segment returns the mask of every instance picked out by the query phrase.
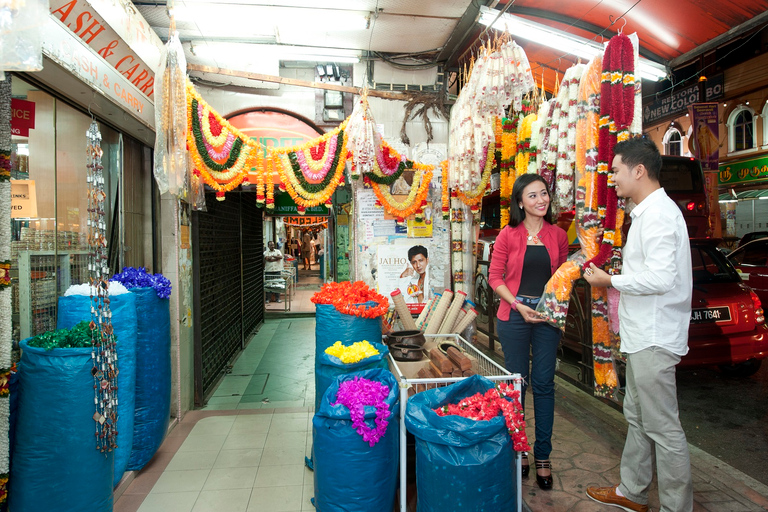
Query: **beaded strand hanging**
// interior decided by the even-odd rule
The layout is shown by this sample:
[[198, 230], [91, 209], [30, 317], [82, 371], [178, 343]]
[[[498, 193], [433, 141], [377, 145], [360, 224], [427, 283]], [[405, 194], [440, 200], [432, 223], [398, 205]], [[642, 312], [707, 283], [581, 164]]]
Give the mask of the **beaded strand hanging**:
[[93, 418], [96, 423], [96, 448], [102, 452], [109, 452], [117, 447], [117, 411], [118, 367], [115, 337], [113, 333], [108, 287], [109, 283], [106, 224], [104, 216], [106, 195], [104, 189], [104, 176], [102, 162], [101, 134], [97, 123], [93, 120], [87, 132], [88, 219], [87, 224], [89, 249], [88, 268], [90, 284], [91, 320], [89, 327], [91, 331], [95, 412]]

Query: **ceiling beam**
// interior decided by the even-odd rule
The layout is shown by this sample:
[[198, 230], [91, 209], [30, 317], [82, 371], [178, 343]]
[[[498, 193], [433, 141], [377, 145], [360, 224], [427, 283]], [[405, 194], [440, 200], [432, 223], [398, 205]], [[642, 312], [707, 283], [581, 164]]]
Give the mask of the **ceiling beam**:
[[[187, 64], [188, 71], [195, 71], [255, 80], [266, 82], [325, 90], [330, 90], [350, 93], [358, 95], [362, 95], [362, 88], [338, 85], [324, 82], [314, 82], [271, 75], [247, 72], [193, 64]], [[390, 100], [411, 101], [411, 96], [403, 93], [391, 91], [382, 91], [369, 89], [367, 93], [369, 97], [376, 97]]]
[[480, 11], [480, 5], [488, 6], [495, 3], [494, 0], [481, 0], [471, 2], [451, 33], [437, 58], [437, 62], [444, 62], [449, 66], [455, 64], [454, 59], [459, 50], [467, 44], [467, 40], [471, 32], [476, 29], [476, 24]]

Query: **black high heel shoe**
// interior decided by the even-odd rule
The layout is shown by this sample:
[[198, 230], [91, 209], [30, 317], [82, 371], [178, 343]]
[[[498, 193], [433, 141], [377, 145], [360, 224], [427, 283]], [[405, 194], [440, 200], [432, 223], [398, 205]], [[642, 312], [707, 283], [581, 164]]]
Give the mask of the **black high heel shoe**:
[[527, 477], [529, 476], [530, 466], [528, 458], [528, 453], [526, 452], [522, 452], [521, 455], [521, 476], [523, 477]]
[[[551, 490], [553, 485], [553, 480], [551, 472], [551, 464], [550, 460], [546, 460], [542, 461], [535, 460], [536, 474], [536, 480], [539, 487], [543, 490]], [[541, 469], [550, 469], [550, 476], [543, 476], [539, 475], [538, 470]]]

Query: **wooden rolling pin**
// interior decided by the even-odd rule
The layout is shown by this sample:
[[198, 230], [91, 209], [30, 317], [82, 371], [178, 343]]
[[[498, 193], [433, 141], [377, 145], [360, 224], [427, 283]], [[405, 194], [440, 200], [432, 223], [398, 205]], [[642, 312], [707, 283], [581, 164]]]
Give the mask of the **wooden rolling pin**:
[[456, 348], [454, 347], [449, 347], [447, 350], [447, 355], [449, 359], [453, 362], [456, 367], [460, 368], [461, 371], [471, 370], [472, 366], [472, 363], [470, 359]]
[[416, 325], [399, 289], [397, 289], [390, 294], [394, 303], [396, 312], [400, 318], [404, 330], [419, 330]]

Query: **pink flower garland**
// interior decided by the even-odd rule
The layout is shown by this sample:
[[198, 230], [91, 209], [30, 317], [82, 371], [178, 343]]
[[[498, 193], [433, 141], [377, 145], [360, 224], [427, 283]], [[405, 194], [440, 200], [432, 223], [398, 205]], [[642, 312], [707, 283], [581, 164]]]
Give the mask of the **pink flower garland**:
[[[327, 155], [328, 155], [322, 169], [318, 173], [313, 173], [310, 167], [307, 163], [304, 151], [296, 151], [295, 153], [303, 174], [308, 181], [313, 182], [320, 182], [325, 178], [331, 167], [336, 152], [338, 135], [335, 135], [329, 139], [329, 145]], [[313, 158], [314, 161], [319, 159]]]
[[[345, 405], [349, 410], [353, 425], [359, 435], [372, 447], [386, 434], [390, 412], [386, 399], [390, 391], [389, 387], [381, 383], [356, 376], [354, 379], [345, 381], [340, 384], [336, 402], [330, 405]], [[375, 428], [371, 428], [365, 422], [365, 406], [372, 406], [376, 408]]]
[[[221, 149], [217, 151], [208, 141], [206, 137], [202, 137], [204, 143], [207, 151], [210, 157], [215, 160], [224, 160], [228, 158], [235, 140], [235, 134], [229, 133], [224, 144], [222, 145]], [[203, 108], [201, 104], [198, 104], [198, 115], [200, 118], [202, 127]], [[220, 134], [221, 129], [219, 131]]]
[[400, 155], [399, 159], [393, 156], [390, 156], [390, 149], [387, 145], [377, 149], [375, 153], [376, 154], [376, 158], [379, 168], [384, 175], [389, 176], [393, 175], [394, 173], [398, 171], [400, 163], [406, 161], [405, 155]]
[[505, 383], [501, 383], [495, 387], [488, 390], [485, 394], [479, 393], [461, 400], [458, 404], [449, 404], [433, 410], [439, 416], [457, 415], [477, 421], [494, 419], [502, 412], [508, 431], [512, 439], [514, 450], [519, 452], [530, 451], [525, 428], [524, 414], [519, 399], [520, 392]]

